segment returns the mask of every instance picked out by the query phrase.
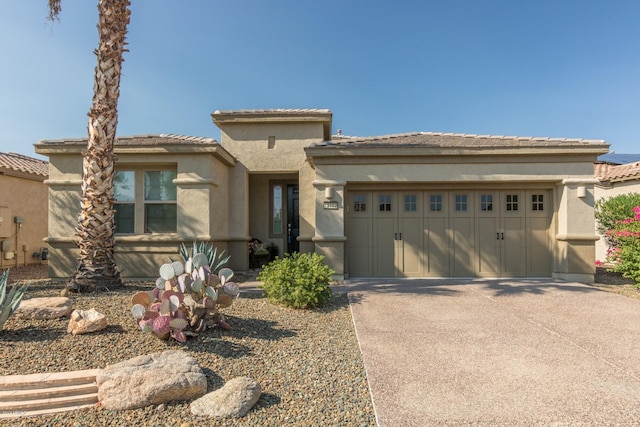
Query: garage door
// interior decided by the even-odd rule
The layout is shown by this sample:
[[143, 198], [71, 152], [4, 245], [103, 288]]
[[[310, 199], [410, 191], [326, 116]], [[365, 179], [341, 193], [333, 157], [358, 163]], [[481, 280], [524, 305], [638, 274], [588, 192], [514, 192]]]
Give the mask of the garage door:
[[350, 277], [356, 277], [547, 277], [551, 275], [550, 223], [553, 209], [549, 190], [490, 190], [411, 191], [349, 191], [347, 211], [347, 264]]

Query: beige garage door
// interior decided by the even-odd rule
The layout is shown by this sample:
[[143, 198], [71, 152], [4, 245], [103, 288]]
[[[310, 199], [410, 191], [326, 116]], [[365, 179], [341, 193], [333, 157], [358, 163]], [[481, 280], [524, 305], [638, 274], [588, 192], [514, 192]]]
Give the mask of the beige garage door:
[[551, 275], [550, 227], [553, 208], [550, 190], [429, 190], [425, 191], [349, 191], [347, 199], [347, 264], [350, 277], [547, 277]]

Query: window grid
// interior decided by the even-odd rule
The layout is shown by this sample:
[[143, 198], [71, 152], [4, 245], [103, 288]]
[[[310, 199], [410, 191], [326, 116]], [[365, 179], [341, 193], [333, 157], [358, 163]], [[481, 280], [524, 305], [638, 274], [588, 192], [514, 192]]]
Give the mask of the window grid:
[[379, 211], [383, 212], [384, 211], [391, 211], [391, 195], [380, 195], [379, 198]]
[[367, 200], [366, 195], [354, 195], [354, 211], [357, 212], [365, 212], [367, 203], [366, 198]]
[[430, 211], [434, 212], [438, 212], [442, 211], [442, 195], [438, 194], [433, 194], [435, 195], [430, 195]]
[[417, 211], [417, 197], [414, 193], [410, 195], [405, 195], [404, 198], [404, 208], [405, 212], [413, 212]]
[[543, 211], [544, 209], [544, 195], [542, 194], [533, 194], [532, 197], [532, 211]]
[[456, 194], [455, 197], [455, 210], [460, 212], [465, 211], [467, 211], [467, 195], [465, 194], [459, 195], [461, 194]]
[[509, 211], [518, 211], [519, 207], [518, 206], [518, 197], [517, 193], [512, 195], [506, 195], [506, 210]]
[[480, 207], [482, 211], [492, 211], [493, 207], [492, 202], [493, 204], [492, 194], [481, 194], [481, 197], [480, 195], [481, 200]]
[[177, 170], [148, 170], [137, 169], [116, 171], [114, 181], [115, 204], [114, 202], [116, 234], [169, 233], [175, 233], [177, 228], [177, 191], [174, 181], [177, 176]]

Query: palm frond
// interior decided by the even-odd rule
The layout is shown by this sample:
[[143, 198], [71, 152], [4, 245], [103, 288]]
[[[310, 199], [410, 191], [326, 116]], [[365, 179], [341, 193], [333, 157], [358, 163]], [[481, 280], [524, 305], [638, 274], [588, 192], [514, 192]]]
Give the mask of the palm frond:
[[48, 1], [49, 9], [49, 14], [47, 19], [51, 21], [57, 20], [59, 19], [59, 15], [61, 11], [61, 0], [50, 0]]

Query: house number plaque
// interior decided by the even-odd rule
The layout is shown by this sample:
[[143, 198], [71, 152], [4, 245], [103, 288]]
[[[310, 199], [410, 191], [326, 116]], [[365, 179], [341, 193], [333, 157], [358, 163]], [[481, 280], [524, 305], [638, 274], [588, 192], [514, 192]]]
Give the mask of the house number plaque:
[[326, 210], [338, 210], [338, 202], [336, 201], [326, 201], [324, 202], [323, 203], [323, 208]]

